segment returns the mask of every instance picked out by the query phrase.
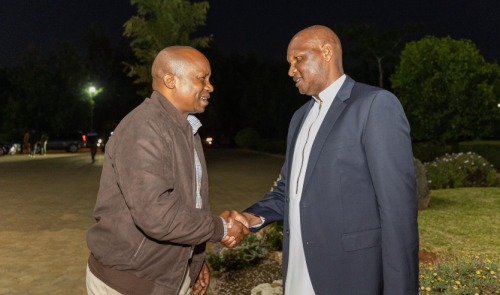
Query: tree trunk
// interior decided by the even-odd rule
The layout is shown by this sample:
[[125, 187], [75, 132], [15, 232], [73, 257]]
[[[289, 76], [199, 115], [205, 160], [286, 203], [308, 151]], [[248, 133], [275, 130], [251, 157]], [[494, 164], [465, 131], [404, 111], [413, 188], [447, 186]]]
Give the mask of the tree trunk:
[[384, 88], [383, 85], [383, 74], [382, 61], [381, 63], [382, 59], [381, 57], [377, 58], [378, 65], [379, 71], [379, 86], [380, 88]]

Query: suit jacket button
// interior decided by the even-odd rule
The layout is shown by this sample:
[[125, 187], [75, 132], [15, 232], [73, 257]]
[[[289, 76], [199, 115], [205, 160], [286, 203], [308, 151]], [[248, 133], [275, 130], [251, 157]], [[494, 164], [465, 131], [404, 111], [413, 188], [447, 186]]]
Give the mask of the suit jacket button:
[[289, 197], [286, 197], [286, 201], [289, 202]]
[[286, 233], [288, 237], [289, 235], [289, 230], [287, 228]]

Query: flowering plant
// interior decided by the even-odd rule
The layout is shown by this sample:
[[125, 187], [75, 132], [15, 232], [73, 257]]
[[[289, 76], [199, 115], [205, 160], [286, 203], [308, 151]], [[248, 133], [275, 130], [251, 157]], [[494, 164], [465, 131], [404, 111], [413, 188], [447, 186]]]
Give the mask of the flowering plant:
[[498, 181], [494, 167], [485, 159], [481, 156], [472, 152], [466, 152], [468, 153], [446, 154], [430, 163], [424, 163], [428, 184], [430, 189], [436, 189], [466, 187], [485, 187], [498, 186]]
[[485, 260], [478, 255], [474, 255], [462, 252], [462, 255], [456, 259], [444, 261], [434, 264], [430, 263], [426, 264], [420, 262], [420, 273], [421, 295], [487, 295], [500, 294], [500, 265], [491, 261], [487, 256]]

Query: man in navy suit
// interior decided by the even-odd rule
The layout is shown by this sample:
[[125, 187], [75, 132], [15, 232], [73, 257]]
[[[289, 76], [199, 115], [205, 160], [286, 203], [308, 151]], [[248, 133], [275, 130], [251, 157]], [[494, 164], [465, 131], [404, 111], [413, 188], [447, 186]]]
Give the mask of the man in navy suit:
[[416, 183], [412, 155], [410, 128], [401, 104], [393, 94], [385, 90], [356, 82], [343, 72], [341, 43], [334, 32], [324, 26], [313, 26], [295, 35], [288, 47], [289, 76], [293, 78], [300, 93], [312, 98], [294, 114], [289, 127], [286, 158], [277, 187], [261, 201], [247, 209], [243, 214], [252, 231], [256, 231], [275, 221], [284, 220], [283, 277], [286, 295], [418, 295], [418, 237]]

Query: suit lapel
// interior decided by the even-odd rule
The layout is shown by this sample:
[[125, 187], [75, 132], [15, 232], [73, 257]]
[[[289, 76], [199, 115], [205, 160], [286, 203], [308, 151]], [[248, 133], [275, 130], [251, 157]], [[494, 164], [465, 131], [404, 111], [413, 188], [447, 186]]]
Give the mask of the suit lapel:
[[328, 111], [317, 134], [311, 150], [303, 186], [303, 193], [307, 186], [309, 180], [314, 169], [324, 144], [326, 140], [337, 120], [347, 105], [345, 102], [350, 96], [355, 82], [348, 75]]

